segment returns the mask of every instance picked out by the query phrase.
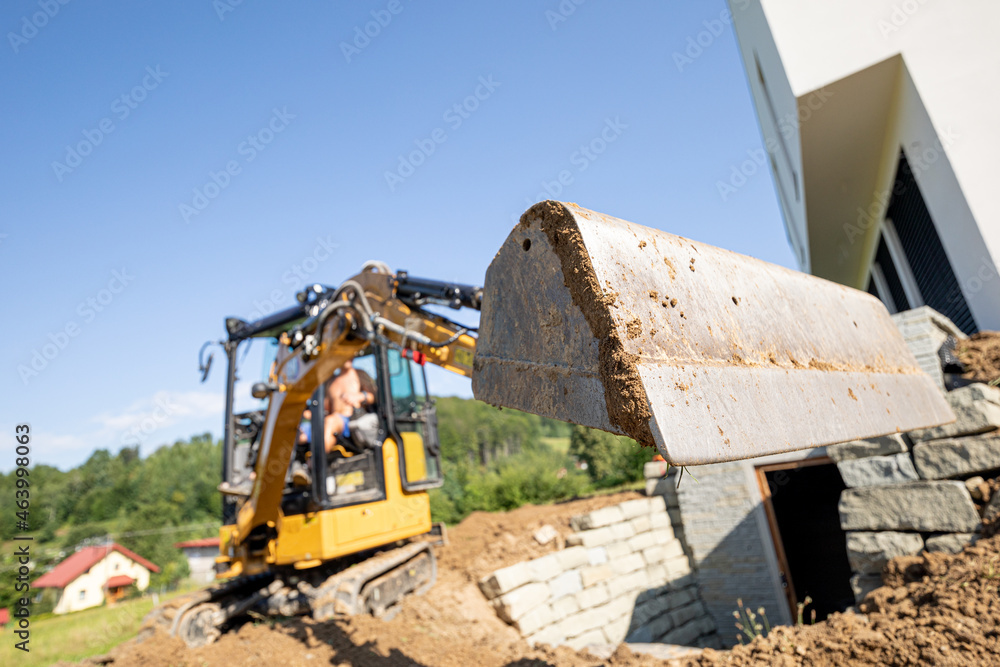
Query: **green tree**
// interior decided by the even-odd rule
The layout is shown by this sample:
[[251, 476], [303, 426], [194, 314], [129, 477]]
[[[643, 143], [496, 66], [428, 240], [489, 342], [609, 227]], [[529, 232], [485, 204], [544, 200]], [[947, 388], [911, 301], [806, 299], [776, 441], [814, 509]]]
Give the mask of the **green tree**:
[[644, 464], [652, 459], [655, 452], [652, 448], [641, 447], [634, 440], [595, 429], [574, 425], [571, 429], [569, 454], [586, 463], [588, 474], [596, 486], [603, 487], [615, 486], [642, 479], [642, 469]]

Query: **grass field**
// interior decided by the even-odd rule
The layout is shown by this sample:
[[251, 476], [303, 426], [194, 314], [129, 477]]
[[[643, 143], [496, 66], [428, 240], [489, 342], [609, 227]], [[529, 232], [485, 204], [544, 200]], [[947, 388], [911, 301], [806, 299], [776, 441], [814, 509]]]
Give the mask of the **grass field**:
[[570, 438], [566, 437], [541, 437], [541, 441], [559, 453], [567, 454], [570, 442]]
[[[62, 660], [74, 661], [108, 652], [113, 647], [135, 636], [145, 615], [154, 607], [152, 598], [148, 597], [119, 603], [112, 607], [98, 607], [60, 616], [48, 615], [37, 620], [31, 619], [29, 653], [15, 649], [14, 644], [19, 641], [10, 626], [0, 632], [0, 665], [32, 667], [42, 667]], [[165, 600], [183, 591], [178, 591], [160, 599]]]

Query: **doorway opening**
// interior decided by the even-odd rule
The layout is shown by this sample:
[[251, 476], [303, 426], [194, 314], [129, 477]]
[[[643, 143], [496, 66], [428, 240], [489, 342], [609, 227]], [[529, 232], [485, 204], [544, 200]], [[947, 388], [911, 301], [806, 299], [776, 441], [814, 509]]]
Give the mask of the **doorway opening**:
[[846, 488], [835, 464], [827, 456], [798, 461], [760, 466], [756, 470], [791, 617], [797, 617], [797, 605], [808, 597], [812, 600], [804, 612], [804, 621], [810, 622], [814, 610], [817, 622], [833, 613], [843, 611], [855, 603], [850, 583], [852, 572], [847, 558], [845, 533], [840, 526], [838, 504], [841, 492]]

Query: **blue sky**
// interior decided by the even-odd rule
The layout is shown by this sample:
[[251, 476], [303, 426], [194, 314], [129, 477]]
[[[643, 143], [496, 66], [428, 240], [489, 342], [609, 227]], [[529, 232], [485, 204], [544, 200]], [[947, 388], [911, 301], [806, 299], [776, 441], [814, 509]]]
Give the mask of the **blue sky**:
[[[723, 197], [717, 185], [762, 145], [745, 77], [723, 0], [688, 2], [541, 1], [528, 3], [312, 2], [191, 1], [182, 3], [10, 0], [0, 10], [2, 87], [0, 265], [5, 343], [0, 348], [1, 470], [13, 467], [14, 424], [31, 423], [35, 461], [67, 468], [83, 461], [96, 448], [139, 442], [145, 455], [162, 444], [222, 426], [223, 363], [200, 385], [196, 357], [202, 342], [222, 337], [224, 316], [250, 316], [288, 304], [304, 281], [337, 284], [373, 258], [418, 275], [481, 284], [487, 266], [521, 212], [538, 199], [555, 198], [794, 268], [770, 176], [763, 169]], [[471, 395], [469, 381], [437, 371], [430, 380], [438, 394]], [[260, 354], [249, 352], [241, 376], [251, 380], [260, 372]]]

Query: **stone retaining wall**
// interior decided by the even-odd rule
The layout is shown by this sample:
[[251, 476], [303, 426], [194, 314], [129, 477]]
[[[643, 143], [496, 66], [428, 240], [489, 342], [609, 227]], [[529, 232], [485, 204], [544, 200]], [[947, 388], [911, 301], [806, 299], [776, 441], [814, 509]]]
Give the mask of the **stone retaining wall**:
[[938, 353], [942, 345], [950, 335], [957, 340], [965, 340], [966, 336], [951, 320], [927, 306], [917, 308], [894, 314], [891, 317], [920, 366], [935, 382], [939, 388], [944, 389], [944, 378]]
[[566, 548], [540, 558], [500, 569], [484, 578], [479, 585], [502, 619], [515, 626], [530, 643], [565, 644], [577, 649], [590, 645], [616, 645], [622, 641], [651, 642], [692, 646], [719, 646], [714, 624], [700, 599], [683, 543], [675, 536], [668, 507], [662, 496], [635, 499], [572, 518], [573, 533], [567, 538]]
[[[951, 424], [873, 440], [840, 444], [826, 448], [828, 455], [835, 460], [848, 489], [841, 494], [839, 508], [842, 528], [847, 532], [847, 551], [853, 574], [851, 583], [858, 601], [881, 584], [880, 572], [886, 561], [895, 556], [915, 554], [923, 550], [956, 552], [974, 539], [982, 519], [973, 502], [972, 492], [984, 501], [981, 473], [995, 473], [1000, 467], [1000, 389], [982, 384], [974, 384], [948, 393], [947, 398], [958, 419]], [[999, 501], [983, 508], [987, 512]]]

